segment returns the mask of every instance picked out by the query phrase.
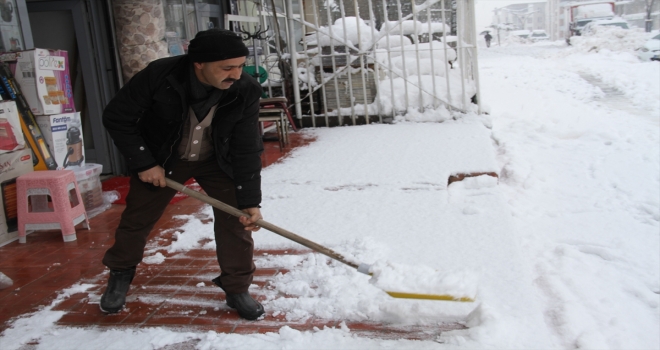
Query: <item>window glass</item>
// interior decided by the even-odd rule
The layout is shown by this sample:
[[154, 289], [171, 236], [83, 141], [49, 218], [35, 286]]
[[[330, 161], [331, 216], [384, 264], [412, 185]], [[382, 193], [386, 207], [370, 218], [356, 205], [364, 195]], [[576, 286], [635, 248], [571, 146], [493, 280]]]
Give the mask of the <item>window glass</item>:
[[24, 50], [24, 45], [21, 27], [15, 0], [0, 0], [0, 34], [1, 38], [0, 43], [0, 52], [19, 51]]
[[189, 41], [193, 38], [197, 32], [197, 24], [195, 12], [194, 0], [166, 0], [164, 6], [165, 22], [168, 44], [171, 48], [169, 53], [173, 55], [179, 54], [177, 50], [176, 41], [180, 41], [182, 50], [186, 53]]
[[[220, 0], [164, 0], [164, 7], [168, 45], [170, 48], [170, 54], [175, 55], [182, 49], [186, 53], [189, 41], [194, 38], [198, 31], [214, 28], [224, 28], [224, 20], [222, 8]], [[178, 40], [181, 46], [176, 45]]]

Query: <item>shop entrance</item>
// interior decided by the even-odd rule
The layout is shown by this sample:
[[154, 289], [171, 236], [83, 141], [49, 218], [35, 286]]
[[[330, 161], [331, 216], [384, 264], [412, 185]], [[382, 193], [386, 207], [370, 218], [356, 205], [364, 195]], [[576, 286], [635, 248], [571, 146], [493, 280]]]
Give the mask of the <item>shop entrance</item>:
[[81, 112], [86, 162], [103, 165], [103, 173], [123, 173], [123, 160], [117, 153], [102, 125], [101, 118], [103, 109], [117, 90], [117, 81], [115, 67], [111, 58], [110, 48], [102, 45], [109, 37], [106, 32], [107, 12], [102, 2], [78, 0], [69, 1], [27, 1], [28, 16], [35, 48], [59, 49], [68, 51], [75, 106], [77, 111]]

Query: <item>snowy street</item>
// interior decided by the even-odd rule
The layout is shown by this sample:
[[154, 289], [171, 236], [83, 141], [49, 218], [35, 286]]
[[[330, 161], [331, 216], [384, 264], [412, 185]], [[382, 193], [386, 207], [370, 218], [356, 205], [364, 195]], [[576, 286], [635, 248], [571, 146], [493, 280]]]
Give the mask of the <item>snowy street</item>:
[[[118, 329], [61, 327], [55, 324], [61, 313], [50, 310], [70, 293], [83, 292], [90, 286], [80, 283], [44, 309], [19, 320], [0, 337], [0, 349], [19, 349], [38, 338], [36, 349], [79, 348], [99, 348], [99, 339], [113, 339], [106, 349], [162, 348], [195, 339], [197, 349], [386, 349], [532, 349], [659, 349], [660, 341], [660, 62], [640, 62], [632, 53], [612, 51], [586, 52], [559, 42], [479, 48], [480, 92], [487, 115], [457, 115], [443, 122], [428, 123], [402, 118], [392, 125], [372, 125], [302, 130], [316, 141], [293, 152], [288, 158], [263, 170], [264, 219], [351, 257], [368, 263], [388, 261], [403, 264], [402, 271], [412, 272], [415, 266], [431, 267], [459, 280], [443, 285], [453, 292], [477, 288], [476, 303], [393, 299], [355, 270], [317, 254], [256, 257], [257, 269], [280, 266], [290, 270], [271, 281], [272, 288], [263, 295], [265, 310], [295, 321], [316, 318], [370, 322], [399, 326], [421, 326], [433, 335], [432, 340], [389, 340], [358, 337], [347, 326], [302, 332], [288, 327], [266, 334], [195, 333], [163, 328]], [[190, 248], [214, 250], [212, 222], [191, 216], [165, 250], [155, 244], [147, 247], [144, 264], [155, 264]], [[262, 229], [254, 235], [256, 249], [297, 249], [301, 246]], [[482, 173], [495, 172], [500, 178], [484, 175], [447, 184], [448, 177], [457, 173]], [[465, 329], [433, 333], [443, 323], [460, 323]], [[89, 300], [100, 298], [90, 292]]]
[[[367, 256], [412, 264], [419, 263], [450, 270], [464, 267], [480, 273], [479, 298], [480, 306], [417, 304], [407, 313], [399, 307], [407, 302], [357, 299], [353, 304], [346, 301], [349, 296], [319, 293], [299, 305], [281, 305], [287, 311], [317, 314], [327, 297], [342, 317], [362, 317], [383, 322], [431, 324], [442, 320], [418, 311], [423, 305], [448, 318], [464, 319], [470, 330], [442, 333], [437, 342], [470, 348], [658, 348], [660, 324], [659, 307], [660, 136], [660, 67], [654, 62], [640, 63], [633, 55], [617, 52], [585, 54], [560, 42], [481, 49], [481, 91], [492, 122], [492, 146], [500, 179], [498, 187], [491, 187], [487, 178], [467, 179], [444, 188], [435, 175], [451, 168], [472, 171], [490, 170], [491, 164], [479, 158], [481, 169], [470, 164], [474, 154], [464, 153], [456, 165], [443, 158], [457, 151], [441, 152], [453, 142], [450, 135], [470, 135], [483, 142], [474, 131], [465, 133], [457, 128], [481, 124], [479, 118], [468, 117], [439, 124], [401, 123], [391, 127], [375, 126], [314, 131], [319, 140], [287, 161], [266, 171], [267, 192], [272, 196], [274, 207], [297, 209], [267, 213], [276, 222], [285, 222], [313, 239]], [[416, 184], [416, 191], [400, 191], [401, 183]], [[263, 244], [278, 240], [265, 235]], [[365, 312], [355, 305], [372, 305]], [[368, 242], [358, 241], [363, 232]], [[422, 216], [424, 221], [406, 220]], [[329, 285], [330, 272], [323, 284]]]
[[[658, 348], [658, 280], [658, 234], [660, 183], [658, 123], [660, 114], [659, 83], [660, 72], [655, 62], [640, 63], [628, 55], [613, 53], [609, 55], [567, 55], [563, 52], [571, 49], [546, 47], [518, 48], [515, 57], [510, 55], [511, 47], [481, 51], [482, 90], [493, 111], [494, 122], [493, 135], [497, 141], [502, 169], [500, 187], [509, 201], [517, 232], [524, 245], [535, 274], [535, 286], [543, 299], [545, 323], [558, 338], [562, 347], [611, 348]], [[594, 76], [620, 92], [614, 105], [602, 89], [583, 79], [584, 75]]]

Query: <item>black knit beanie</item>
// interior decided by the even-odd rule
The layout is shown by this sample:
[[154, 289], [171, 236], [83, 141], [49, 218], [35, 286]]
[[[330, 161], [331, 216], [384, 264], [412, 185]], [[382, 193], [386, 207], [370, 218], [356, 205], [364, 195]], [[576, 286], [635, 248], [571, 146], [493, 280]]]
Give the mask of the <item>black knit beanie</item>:
[[217, 61], [240, 57], [249, 55], [249, 50], [243, 42], [243, 38], [231, 31], [217, 28], [213, 28], [205, 31], [201, 31], [196, 34], [195, 38], [190, 41], [188, 48], [188, 54], [192, 62], [208, 62]]

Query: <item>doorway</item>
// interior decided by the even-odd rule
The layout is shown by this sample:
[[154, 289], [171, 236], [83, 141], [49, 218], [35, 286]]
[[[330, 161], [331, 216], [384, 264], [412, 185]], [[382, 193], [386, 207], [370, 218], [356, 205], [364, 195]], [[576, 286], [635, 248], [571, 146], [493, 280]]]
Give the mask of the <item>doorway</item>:
[[27, 1], [27, 7], [34, 48], [61, 49], [68, 52], [75, 107], [81, 114], [86, 162], [103, 165], [103, 174], [122, 174], [125, 169], [123, 160], [115, 148], [102, 125], [101, 117], [104, 108], [118, 89], [116, 70], [110, 46], [100, 44], [111, 41], [107, 34], [106, 25], [108, 19], [106, 2], [78, 0], [56, 1]]

